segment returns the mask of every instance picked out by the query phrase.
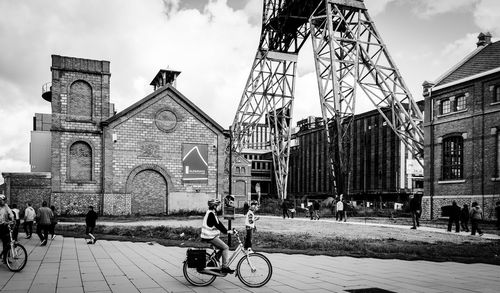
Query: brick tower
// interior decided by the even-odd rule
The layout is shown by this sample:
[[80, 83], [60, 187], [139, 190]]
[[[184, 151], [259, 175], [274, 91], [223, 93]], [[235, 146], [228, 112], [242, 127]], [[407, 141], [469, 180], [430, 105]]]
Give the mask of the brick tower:
[[50, 93], [43, 98], [51, 102], [52, 110], [52, 125], [51, 129], [52, 137], [51, 149], [52, 159], [52, 191], [51, 204], [55, 205], [61, 213], [77, 214], [86, 212], [86, 207], [91, 203], [99, 212], [102, 207], [102, 175], [101, 168], [103, 160], [102, 151], [103, 134], [99, 124], [110, 117], [112, 111], [109, 103], [110, 65], [109, 61], [100, 61], [52, 55], [52, 83]]

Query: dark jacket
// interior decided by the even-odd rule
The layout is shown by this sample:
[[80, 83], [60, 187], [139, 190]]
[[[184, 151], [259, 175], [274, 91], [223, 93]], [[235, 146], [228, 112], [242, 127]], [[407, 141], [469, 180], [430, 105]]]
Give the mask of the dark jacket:
[[456, 205], [452, 205], [450, 209], [450, 219], [455, 220], [459, 220], [461, 212], [461, 211], [460, 207], [455, 204]]
[[468, 222], [469, 220], [470, 214], [469, 216], [469, 211], [468, 207], [463, 207], [465, 208], [462, 208], [460, 215], [460, 221], [464, 222]]
[[410, 211], [414, 212], [422, 210], [421, 209], [420, 201], [416, 198], [412, 198], [409, 203], [410, 209]]
[[96, 212], [92, 210], [90, 210], [86, 215], [86, 225], [90, 227], [95, 227], [98, 216]]

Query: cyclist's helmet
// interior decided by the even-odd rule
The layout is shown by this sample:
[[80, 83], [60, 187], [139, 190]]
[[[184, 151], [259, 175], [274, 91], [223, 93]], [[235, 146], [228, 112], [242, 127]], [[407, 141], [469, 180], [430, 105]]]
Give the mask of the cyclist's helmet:
[[208, 205], [210, 208], [213, 207], [217, 206], [222, 202], [219, 199], [213, 198], [215, 199], [211, 199], [208, 201]]
[[256, 200], [252, 200], [250, 204], [251, 205], [259, 205], [258, 201]]
[[6, 196], [4, 194], [0, 194], [0, 200], [6, 200]]

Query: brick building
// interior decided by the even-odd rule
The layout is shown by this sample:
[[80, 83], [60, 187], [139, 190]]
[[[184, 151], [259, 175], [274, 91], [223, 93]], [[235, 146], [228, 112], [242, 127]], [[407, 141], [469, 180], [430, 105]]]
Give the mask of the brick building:
[[[218, 124], [175, 89], [175, 79], [181, 72], [161, 69], [151, 83], [155, 91], [119, 113], [115, 113], [113, 105], [110, 101], [110, 62], [52, 55], [52, 83], [41, 96], [52, 103], [51, 136], [51, 187], [48, 201], [63, 213], [83, 214], [89, 205], [93, 205], [103, 214], [161, 214], [181, 210], [204, 210], [208, 199], [224, 194], [228, 183], [224, 178], [224, 154], [228, 133]], [[8, 195], [11, 203], [23, 204], [28, 200], [14, 192]]]
[[[350, 128], [351, 146], [349, 153], [349, 158], [348, 198], [354, 200], [366, 200], [372, 202], [403, 201], [409, 193], [416, 192], [418, 187], [412, 185], [417, 174], [411, 174], [407, 167], [409, 152], [377, 110], [367, 112], [355, 115], [353, 123]], [[301, 198], [305, 196], [313, 198], [325, 198], [333, 195], [333, 187], [325, 132], [322, 118], [309, 117], [296, 123], [299, 129], [294, 135], [296, 146], [292, 147], [290, 160], [288, 192], [291, 198]]]
[[425, 142], [425, 169], [424, 196], [422, 200], [424, 216], [435, 219], [441, 215], [441, 206], [450, 205], [454, 199], [460, 206], [477, 201], [483, 209], [485, 218], [494, 218], [494, 202], [500, 199], [500, 46], [500, 42], [491, 43], [491, 35], [481, 33], [478, 37], [477, 48], [470, 54], [443, 75], [434, 83], [424, 82], [425, 112], [424, 120]]

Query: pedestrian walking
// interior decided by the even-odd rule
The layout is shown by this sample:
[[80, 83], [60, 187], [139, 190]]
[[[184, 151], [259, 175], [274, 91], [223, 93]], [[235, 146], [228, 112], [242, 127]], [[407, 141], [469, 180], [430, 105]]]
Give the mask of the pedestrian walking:
[[37, 211], [36, 216], [37, 230], [37, 234], [41, 241], [40, 246], [44, 246], [47, 244], [48, 236], [51, 224], [51, 221], [53, 217], [53, 214], [51, 209], [47, 207], [47, 202], [43, 200], [42, 204], [42, 208], [41, 206]]
[[336, 207], [336, 220], [341, 222], [344, 215], [344, 207], [343, 203], [341, 199], [340, 198], [337, 202]]
[[449, 212], [450, 214], [449, 215], [447, 231], [450, 232], [451, 232], [452, 226], [454, 222], [455, 225], [455, 231], [457, 234], [460, 230], [460, 227], [459, 222], [461, 211], [460, 207], [458, 206], [456, 201], [453, 201]]
[[288, 204], [286, 200], [283, 200], [282, 203], [282, 207], [283, 219], [288, 218], [289, 218], [288, 209]]
[[321, 219], [320, 218], [319, 212], [320, 208], [320, 204], [318, 200], [315, 200], [313, 203], [314, 214], [314, 218], [317, 220]]
[[477, 231], [481, 237], [483, 234], [479, 226], [480, 219], [481, 221], [483, 217], [483, 212], [481, 208], [479, 207], [477, 202], [473, 202], [471, 208], [470, 212], [471, 228], [471, 235], [475, 235]]
[[468, 224], [470, 215], [469, 214], [469, 209], [467, 204], [464, 204], [460, 214], [460, 222], [462, 231], [469, 232]]
[[24, 223], [23, 225], [26, 236], [26, 239], [30, 239], [32, 237], [33, 229], [33, 224], [36, 216], [36, 212], [35, 211], [31, 205], [32, 204], [28, 202], [24, 214]]
[[343, 219], [345, 223], [347, 220], [347, 213], [350, 209], [350, 206], [345, 199], [342, 201], [343, 205]]
[[411, 229], [416, 229], [420, 226], [419, 224], [419, 220], [421, 211], [421, 207], [420, 202], [413, 194], [410, 194], [409, 196], [410, 202], [409, 200], [409, 205], [412, 218], [413, 226], [412, 225]]
[[500, 229], [500, 201], [497, 201], [496, 203], [495, 212], [497, 220], [496, 225], [497, 229]]
[[309, 214], [310, 218], [310, 220], [313, 220], [314, 214], [314, 208], [313, 203], [310, 203], [308, 207]]
[[50, 208], [52, 210], [53, 216], [51, 219], [51, 223], [49, 232], [51, 235], [51, 240], [52, 240], [56, 237], [55, 230], [55, 226], [57, 225], [58, 221], [57, 215], [55, 210], [55, 206], [53, 205], [51, 205]]
[[17, 207], [17, 204], [13, 204], [11, 209], [14, 216], [14, 224], [12, 232], [12, 240], [17, 242], [18, 240], [18, 236], [20, 224], [20, 211]]
[[14, 218], [14, 216], [9, 206], [5, 203], [6, 199], [6, 195], [0, 194], [0, 239], [3, 245], [3, 249], [0, 255], [3, 263], [6, 263], [7, 252], [9, 248], [10, 237], [9, 230], [8, 226]]
[[90, 240], [86, 243], [89, 244], [94, 244], [97, 240], [95, 236], [93, 235], [95, 226], [96, 226], [96, 221], [98, 217], [97, 213], [94, 211], [93, 206], [89, 206], [88, 209], [89, 209], [86, 215], [86, 233], [90, 238]]

